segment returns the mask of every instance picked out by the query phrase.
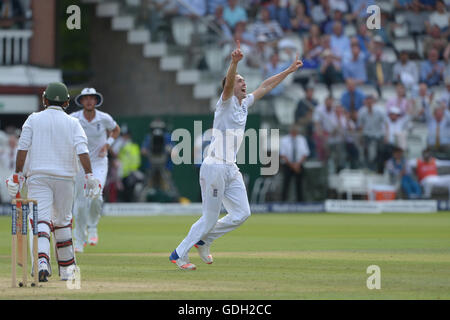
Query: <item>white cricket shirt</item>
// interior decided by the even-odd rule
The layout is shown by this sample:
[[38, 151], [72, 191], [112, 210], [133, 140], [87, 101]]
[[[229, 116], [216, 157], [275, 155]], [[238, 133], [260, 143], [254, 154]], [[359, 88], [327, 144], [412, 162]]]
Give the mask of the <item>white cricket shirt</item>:
[[69, 114], [73, 117], [78, 119], [86, 134], [88, 139], [88, 146], [91, 162], [102, 160], [107, 157], [100, 157], [99, 153], [102, 147], [106, 144], [107, 138], [107, 130], [112, 131], [117, 125], [117, 124], [110, 115], [104, 112], [98, 111], [100, 110], [95, 110], [95, 117], [90, 121], [87, 120], [84, 115], [82, 110]]
[[214, 118], [212, 137], [210, 146], [208, 150], [208, 155], [215, 159], [220, 160], [220, 163], [236, 163], [236, 156], [243, 139], [248, 112], [248, 108], [254, 104], [254, 98], [253, 94], [249, 94], [243, 99], [240, 105], [238, 98], [234, 95], [226, 101], [222, 101], [222, 95], [217, 103]]
[[301, 135], [296, 135], [294, 138], [291, 134], [283, 136], [280, 140], [280, 155], [286, 156], [290, 162], [296, 163], [301, 161], [303, 157], [309, 156], [310, 152], [306, 139]]
[[74, 177], [78, 170], [77, 154], [88, 153], [87, 138], [78, 120], [66, 114], [61, 107], [53, 106], [49, 106], [44, 111], [32, 113], [24, 123], [18, 146], [18, 150], [27, 150], [27, 168], [26, 172], [27, 176], [37, 175], [39, 174], [66, 177]]

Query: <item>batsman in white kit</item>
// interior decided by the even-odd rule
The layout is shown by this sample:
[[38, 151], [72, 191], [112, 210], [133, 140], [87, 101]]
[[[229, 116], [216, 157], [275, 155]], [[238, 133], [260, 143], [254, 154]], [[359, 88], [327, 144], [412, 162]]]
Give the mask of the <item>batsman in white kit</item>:
[[[108, 150], [120, 133], [120, 128], [110, 115], [95, 109], [102, 105], [103, 101], [103, 96], [93, 88], [84, 88], [81, 93], [75, 99], [75, 103], [79, 106], [83, 106], [82, 110], [72, 113], [71, 116], [78, 119], [86, 134], [88, 139], [88, 146], [92, 167], [94, 177], [99, 180], [103, 188], [105, 184], [108, 168], [108, 161], [107, 154]], [[75, 252], [83, 252], [83, 248], [87, 243], [92, 246], [98, 244], [98, 232], [97, 228], [101, 215], [103, 201], [102, 190], [99, 197], [95, 199], [87, 199], [83, 195], [84, 181], [83, 177], [84, 173], [80, 172], [76, 178], [74, 212], [75, 228], [74, 226]]]
[[[15, 172], [8, 178], [6, 182], [10, 196], [14, 197], [21, 188], [25, 181], [28, 188], [28, 197], [38, 201], [38, 270], [40, 282], [46, 282], [48, 277], [52, 275], [50, 260], [50, 233], [53, 233], [55, 244], [55, 252], [61, 280], [68, 280], [72, 278], [77, 270], [72, 240], [72, 210], [74, 191], [74, 180], [79, 169], [77, 157], [86, 173], [84, 176], [86, 196], [94, 198], [99, 196], [101, 188], [100, 183], [92, 174], [87, 138], [78, 120], [66, 114], [64, 108], [69, 104], [69, 96], [67, 88], [63, 83], [50, 83], [43, 94], [43, 103], [45, 110], [31, 114], [24, 123], [19, 141]], [[19, 183], [14, 183], [13, 178], [14, 173], [19, 176]]]
[[[285, 70], [267, 79], [251, 94], [247, 94], [245, 79], [240, 75], [236, 73], [238, 63], [243, 57], [239, 41], [236, 41], [237, 49], [232, 52], [230, 65], [223, 83], [223, 92], [216, 106], [214, 117], [212, 140], [208, 151], [208, 155], [203, 162], [200, 169], [200, 182], [202, 197], [202, 217], [193, 224], [187, 236], [171, 254], [169, 259], [181, 269], [186, 270], [195, 270], [196, 266], [189, 261], [188, 252], [195, 245], [202, 260], [209, 265], [214, 261], [210, 251], [210, 246], [214, 240], [235, 229], [247, 220], [250, 215], [250, 208], [243, 178], [236, 164], [236, 156], [243, 138], [248, 112], [248, 108], [252, 106], [256, 100], [260, 99], [274, 88], [290, 74], [294, 72], [303, 65], [297, 55], [294, 62]], [[222, 204], [229, 213], [219, 220], [218, 220]]]

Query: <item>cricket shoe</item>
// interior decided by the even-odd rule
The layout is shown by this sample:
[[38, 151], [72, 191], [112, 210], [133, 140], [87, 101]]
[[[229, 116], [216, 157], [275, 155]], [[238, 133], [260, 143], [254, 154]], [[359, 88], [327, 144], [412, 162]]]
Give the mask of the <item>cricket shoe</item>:
[[62, 281], [66, 281], [75, 279], [77, 272], [79, 273], [79, 271], [78, 267], [74, 264], [71, 265], [66, 267], [61, 267], [60, 270], [60, 276]]
[[201, 240], [195, 244], [194, 247], [197, 248], [199, 254], [202, 260], [207, 264], [212, 264], [213, 262], [213, 258], [211, 254], [210, 253], [210, 246]]
[[77, 253], [83, 253], [84, 251], [84, 247], [80, 247], [76, 246], [74, 248], [74, 252]]
[[169, 258], [170, 261], [175, 264], [182, 270], [196, 270], [196, 266], [188, 261], [189, 260], [181, 259], [176, 252], [176, 250], [174, 250], [171, 254]]
[[48, 264], [46, 260], [41, 258], [40, 260], [39, 258], [38, 270], [38, 274], [39, 282], [47, 282], [50, 275], [49, 268]]
[[92, 230], [94, 231], [88, 231], [88, 243], [90, 246], [94, 246], [97, 245], [98, 241], [98, 237], [97, 230]]
[[76, 253], [82, 253], [84, 252], [84, 248], [87, 244], [85, 240], [80, 246], [80, 243], [76, 241], [75, 240], [74, 251]]

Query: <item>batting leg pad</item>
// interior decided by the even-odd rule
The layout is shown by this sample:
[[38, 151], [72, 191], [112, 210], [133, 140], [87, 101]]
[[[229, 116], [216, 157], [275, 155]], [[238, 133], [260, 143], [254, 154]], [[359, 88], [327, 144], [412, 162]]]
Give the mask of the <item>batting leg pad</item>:
[[48, 263], [50, 262], [50, 235], [52, 230], [52, 226], [50, 222], [46, 221], [38, 221], [38, 249], [39, 257], [41, 257], [41, 255], [46, 258]]
[[54, 232], [56, 244], [57, 257], [58, 261], [58, 265], [61, 267], [66, 267], [76, 263], [75, 262], [74, 251], [72, 241], [72, 225], [70, 224], [65, 226], [55, 226], [55, 230]]

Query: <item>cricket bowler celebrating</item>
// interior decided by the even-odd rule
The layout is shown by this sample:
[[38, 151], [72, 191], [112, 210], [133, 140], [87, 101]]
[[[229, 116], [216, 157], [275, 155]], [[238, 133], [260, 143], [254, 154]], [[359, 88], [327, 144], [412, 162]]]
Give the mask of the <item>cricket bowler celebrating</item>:
[[[71, 113], [71, 116], [78, 119], [86, 134], [88, 139], [88, 146], [92, 167], [94, 177], [99, 180], [103, 188], [105, 184], [108, 168], [108, 161], [107, 154], [108, 150], [120, 133], [120, 128], [109, 114], [95, 109], [103, 104], [103, 96], [93, 88], [84, 88], [81, 93], [75, 99], [76, 104], [84, 108], [77, 112]], [[83, 248], [86, 244], [86, 239], [89, 244], [93, 246], [97, 244], [98, 240], [98, 235], [97, 226], [100, 219], [103, 201], [102, 190], [99, 197], [95, 199], [87, 199], [83, 195], [84, 180], [83, 179], [84, 173], [80, 172], [76, 179], [76, 183], [74, 213], [75, 225], [74, 231], [75, 245], [75, 252], [83, 252]]]
[[[87, 138], [78, 120], [66, 114], [64, 110], [68, 105], [69, 101], [68, 90], [64, 84], [57, 82], [48, 85], [43, 95], [43, 103], [45, 110], [31, 114], [24, 123], [19, 141], [15, 172], [6, 181], [10, 196], [14, 198], [21, 188], [27, 176], [28, 197], [38, 201], [38, 268], [39, 282], [46, 282], [51, 273], [50, 260], [50, 232], [54, 232], [54, 239], [56, 243], [56, 256], [58, 263], [61, 280], [72, 279], [76, 271], [74, 251], [72, 243], [72, 211], [74, 188], [74, 179], [78, 170], [78, 157], [85, 173], [84, 178], [86, 195], [92, 198], [98, 197], [101, 189], [100, 183], [92, 174]], [[18, 175], [18, 183], [14, 183], [13, 175]], [[24, 172], [25, 159], [27, 161]]]
[[[223, 83], [223, 92], [216, 106], [214, 117], [212, 141], [208, 150], [208, 155], [203, 162], [200, 169], [200, 183], [202, 195], [202, 216], [197, 222], [193, 224], [187, 236], [171, 254], [169, 259], [181, 269], [186, 270], [195, 270], [196, 266], [189, 261], [188, 253], [192, 246], [196, 247], [201, 258], [206, 264], [211, 264], [213, 260], [210, 250], [211, 243], [216, 239], [240, 226], [250, 215], [250, 209], [246, 189], [242, 176], [236, 164], [236, 155], [242, 141], [249, 107], [253, 105], [254, 101], [260, 99], [274, 88], [290, 74], [294, 72], [303, 65], [297, 55], [295, 61], [285, 70], [267, 79], [251, 94], [247, 94], [245, 81], [243, 77], [236, 73], [238, 63], [243, 57], [239, 41], [236, 41], [237, 47], [231, 54], [231, 62]], [[218, 220], [222, 203], [229, 214]]]

